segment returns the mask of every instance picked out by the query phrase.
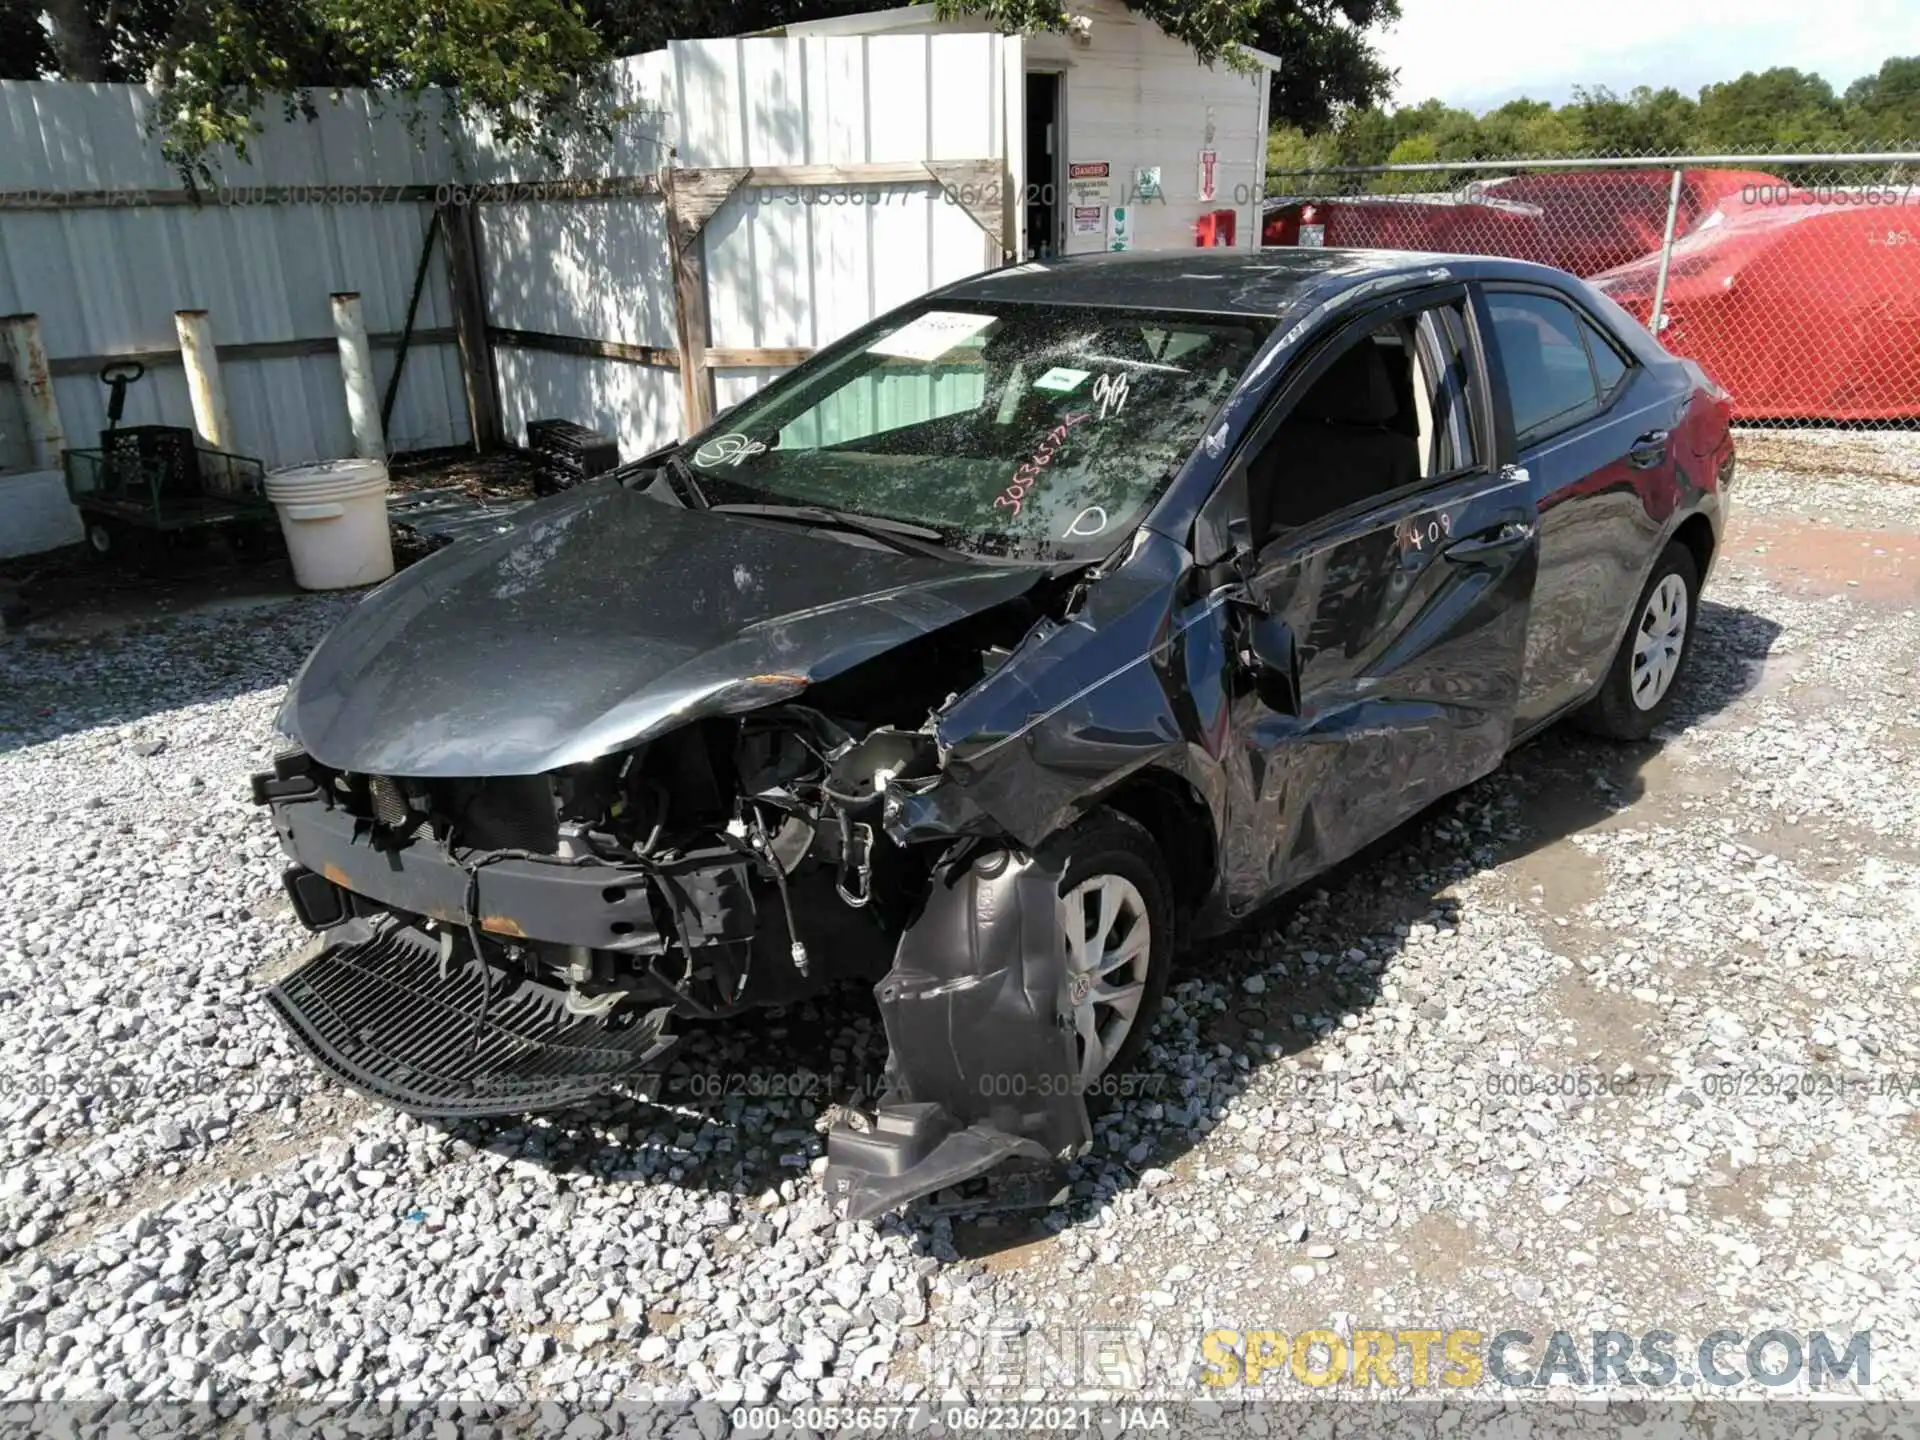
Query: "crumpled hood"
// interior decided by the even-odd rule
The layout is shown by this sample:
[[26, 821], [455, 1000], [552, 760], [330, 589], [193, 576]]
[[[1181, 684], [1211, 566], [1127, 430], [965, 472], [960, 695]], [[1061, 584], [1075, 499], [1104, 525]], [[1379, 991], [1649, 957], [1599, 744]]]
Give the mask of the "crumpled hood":
[[418, 778], [533, 774], [615, 752], [696, 718], [768, 705], [912, 639], [1014, 598], [1035, 585], [1041, 572], [1031, 567], [990, 568], [890, 552], [780, 525], [680, 509], [607, 481], [582, 487], [523, 511], [521, 524], [499, 536], [456, 545], [415, 565], [368, 596], [317, 648], [289, 691], [280, 724], [328, 767]]

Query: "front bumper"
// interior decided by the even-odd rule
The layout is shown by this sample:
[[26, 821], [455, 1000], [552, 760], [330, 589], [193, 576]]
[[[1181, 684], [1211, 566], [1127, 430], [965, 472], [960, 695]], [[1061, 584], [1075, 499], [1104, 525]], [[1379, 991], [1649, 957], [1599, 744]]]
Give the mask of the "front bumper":
[[[790, 935], [777, 907], [763, 914], [754, 862], [732, 850], [682, 855], [657, 867], [529, 858], [512, 852], [452, 852], [428, 835], [401, 842], [294, 777], [260, 777], [256, 788], [292, 861], [287, 886], [304, 921], [323, 934], [316, 953], [268, 993], [274, 1011], [321, 1064], [355, 1089], [424, 1117], [506, 1116], [572, 1105], [657, 1070], [674, 1045], [665, 1029], [683, 995], [653, 971], [656, 956], [704, 950], [716, 958]], [[1047, 1165], [1081, 1152], [1091, 1138], [1070, 1017], [1062, 1012], [1065, 952], [1057, 904], [1065, 857], [963, 840], [936, 866], [922, 907], [905, 932], [887, 931], [893, 966], [875, 990], [890, 1047], [887, 1089], [876, 1104], [856, 1095], [829, 1136], [826, 1192], [850, 1218], [871, 1217], [1015, 1159]], [[555, 947], [631, 957], [639, 982], [624, 1007], [584, 1014], [592, 1000], [547, 977]], [[823, 915], [858, 916], [835, 900], [804, 917], [829, 971], [859, 952], [853, 938], [816, 925]], [[504, 966], [475, 951], [469, 929], [497, 936]]]
[[315, 954], [267, 993], [275, 1013], [323, 1066], [352, 1088], [420, 1116], [432, 1118], [507, 1116], [576, 1104], [659, 1067], [676, 1042], [664, 1033], [671, 1013], [666, 1007], [616, 1023], [568, 1013], [563, 991], [527, 980], [507, 981], [472, 956], [450, 965], [440, 942], [415, 927], [356, 919], [331, 930]]
[[[553, 974], [566, 955], [621, 952], [643, 973], [670, 949], [747, 951], [758, 919], [748, 863], [731, 851], [684, 855], [647, 871], [600, 861], [543, 860], [492, 852], [452, 852], [429, 835], [397, 841], [296, 777], [260, 776], [255, 788], [292, 863], [283, 878], [297, 915], [322, 937], [300, 967], [267, 992], [271, 1008], [318, 1063], [354, 1089], [417, 1115], [438, 1118], [515, 1115], [568, 1107], [659, 1069], [676, 1042], [665, 1032], [675, 1009], [672, 996], [642, 984], [623, 1005], [597, 1009]], [[475, 952], [473, 932], [488, 931], [509, 964]]]
[[372, 827], [314, 793], [309, 799], [272, 798], [273, 824], [295, 868], [287, 874], [288, 891], [301, 918], [311, 929], [326, 930], [365, 910], [349, 897], [357, 896], [394, 910], [462, 926], [471, 923], [491, 935], [645, 955], [662, 954], [682, 942], [694, 947], [751, 939], [758, 923], [749, 862], [726, 850], [688, 854], [642, 872], [601, 862], [580, 863], [485, 856], [460, 857], [428, 839], [393, 845], [378, 842]]

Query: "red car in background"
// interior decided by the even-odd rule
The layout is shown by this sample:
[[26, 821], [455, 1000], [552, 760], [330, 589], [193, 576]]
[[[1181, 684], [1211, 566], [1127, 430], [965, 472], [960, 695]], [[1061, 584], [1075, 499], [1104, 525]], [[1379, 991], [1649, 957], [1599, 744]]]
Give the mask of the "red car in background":
[[[1799, 187], [1763, 171], [1683, 169], [1659, 338], [1672, 353], [1694, 360], [1732, 395], [1739, 418], [1874, 421], [1920, 418], [1920, 193], [1899, 186]], [[1453, 193], [1270, 201], [1263, 228], [1264, 245], [1344, 246], [1495, 255], [1537, 261], [1587, 278], [1646, 325], [1651, 323], [1673, 171], [1647, 168], [1536, 173], [1472, 183]]]

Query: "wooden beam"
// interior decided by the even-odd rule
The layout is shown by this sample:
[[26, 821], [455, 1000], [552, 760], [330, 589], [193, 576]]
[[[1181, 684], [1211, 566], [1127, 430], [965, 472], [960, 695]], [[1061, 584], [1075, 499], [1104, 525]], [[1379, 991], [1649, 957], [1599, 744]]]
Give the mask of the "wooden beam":
[[753, 188], [861, 186], [907, 183], [923, 183], [930, 178], [929, 165], [916, 161], [829, 164], [758, 166], [752, 168], [745, 183]]
[[812, 347], [710, 347], [705, 351], [704, 362], [709, 369], [728, 367], [790, 367], [799, 365], [816, 353]]
[[430, 203], [454, 187], [447, 185], [316, 184], [219, 186], [200, 189], [169, 187], [127, 187], [111, 189], [64, 189], [53, 187], [30, 189], [0, 190], [0, 211], [58, 211], [123, 208], [169, 208], [236, 209], [294, 204], [349, 204], [357, 206], [390, 203]]
[[456, 202], [463, 199], [468, 203], [520, 203], [536, 201], [664, 198], [665, 187], [658, 173], [541, 181], [483, 183], [451, 186]]
[[671, 172], [670, 216], [685, 232], [684, 238], [696, 237], [734, 191], [746, 183], [754, 172], [744, 166], [731, 168], [676, 169]]
[[[140, 187], [69, 189], [53, 187], [0, 190], [0, 211], [53, 212], [90, 209], [179, 207], [210, 209], [311, 205], [435, 204], [467, 207], [490, 203], [518, 203], [664, 197], [669, 186], [660, 174], [647, 173], [557, 180], [387, 185], [340, 182], [211, 186], [203, 189], [180, 187]], [[927, 162], [909, 161], [686, 169], [674, 172], [690, 192], [708, 177], [740, 176], [725, 192], [741, 184], [750, 188], [864, 186], [919, 183], [935, 178], [951, 186], [974, 180], [989, 186], [1000, 174], [1000, 161], [977, 159]]]
[[989, 235], [1001, 242], [1004, 231], [1005, 172], [1002, 163], [994, 158], [927, 162], [916, 161], [743, 167], [687, 167], [671, 171], [682, 220], [696, 235], [737, 189], [791, 188], [796, 189], [840, 188], [855, 189], [892, 184], [938, 184], [948, 199], [964, 208]]
[[[497, 344], [659, 368], [678, 369], [678, 353], [673, 349], [579, 336], [489, 326], [489, 338]], [[789, 368], [803, 363], [815, 353], [813, 347], [706, 347], [701, 361], [707, 370], [723, 368]]]
[[702, 232], [706, 223], [748, 176], [745, 168], [698, 170], [670, 170], [667, 200], [667, 227], [675, 293], [675, 323], [683, 399], [683, 421], [687, 435], [705, 428], [714, 410], [712, 379], [704, 361], [710, 326]]
[[496, 343], [518, 348], [552, 352], [661, 368], [678, 368], [678, 355], [673, 349], [586, 337], [489, 326], [487, 335]]
[[449, 203], [435, 207], [446, 234], [453, 308], [472, 442], [477, 451], [497, 449], [502, 439], [497, 387], [487, 333], [485, 279], [480, 257], [477, 208]]
[[1001, 258], [1007, 254], [1005, 215], [1008, 182], [1004, 165], [999, 160], [979, 159], [955, 161], [929, 161], [925, 167], [940, 185], [944, 194], [963, 209], [989, 237]]
[[202, 189], [175, 187], [129, 187], [110, 189], [64, 189], [54, 187], [0, 190], [0, 211], [52, 212], [95, 209], [180, 207], [218, 209], [303, 205], [368, 206], [393, 203], [470, 205], [497, 203], [663, 197], [665, 188], [657, 173], [539, 181], [387, 185], [338, 182], [214, 186]]
[[[338, 354], [338, 341], [335, 335], [278, 341], [222, 344], [215, 347], [221, 363], [255, 360], [272, 360]], [[94, 376], [109, 363], [137, 362], [150, 368], [182, 365], [181, 351], [172, 349], [128, 351], [56, 358], [49, 360], [49, 373], [55, 377]], [[415, 328], [410, 344], [414, 346], [456, 344], [456, 331], [451, 327]], [[370, 333], [369, 342], [376, 349], [394, 349], [400, 344], [401, 332]], [[0, 361], [0, 379], [11, 379], [11, 371], [4, 361]]]

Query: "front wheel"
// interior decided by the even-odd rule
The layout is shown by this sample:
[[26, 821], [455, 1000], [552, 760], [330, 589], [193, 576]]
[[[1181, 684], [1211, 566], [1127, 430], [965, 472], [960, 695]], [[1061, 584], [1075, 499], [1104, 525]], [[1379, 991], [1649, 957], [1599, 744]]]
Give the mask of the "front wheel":
[[1171, 883], [1157, 845], [1142, 825], [1119, 813], [1102, 810], [1052, 843], [1066, 861], [1059, 888], [1059, 915], [1066, 960], [1059, 1013], [1074, 1028], [1078, 1083], [1091, 1094], [1103, 1076], [1119, 1074], [1141, 1051], [1164, 996], [1172, 960], [1174, 917]]
[[1698, 609], [1699, 576], [1693, 556], [1684, 545], [1672, 541], [1660, 555], [1636, 605], [1633, 620], [1598, 695], [1577, 716], [1578, 723], [1594, 733], [1618, 740], [1643, 740], [1666, 719], [1675, 702], [1679, 682], [1691, 650]]

